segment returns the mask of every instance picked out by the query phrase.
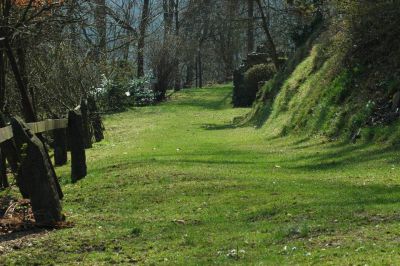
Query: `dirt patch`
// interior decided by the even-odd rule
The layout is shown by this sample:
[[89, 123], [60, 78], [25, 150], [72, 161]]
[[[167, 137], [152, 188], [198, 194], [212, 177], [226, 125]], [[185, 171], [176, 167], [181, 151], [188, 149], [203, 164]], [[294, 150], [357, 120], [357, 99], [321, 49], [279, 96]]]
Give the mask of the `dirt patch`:
[[32, 209], [29, 200], [23, 199], [18, 200], [8, 196], [1, 199], [0, 204], [0, 236], [6, 234], [27, 230], [32, 229], [35, 225], [35, 221], [33, 215]]
[[32, 246], [34, 240], [45, 237], [50, 231], [57, 229], [69, 228], [73, 226], [73, 223], [65, 222], [59, 223], [49, 226], [45, 226], [36, 224], [33, 213], [30, 201], [26, 199], [17, 199], [10, 196], [7, 196], [0, 198], [0, 256], [10, 252]]

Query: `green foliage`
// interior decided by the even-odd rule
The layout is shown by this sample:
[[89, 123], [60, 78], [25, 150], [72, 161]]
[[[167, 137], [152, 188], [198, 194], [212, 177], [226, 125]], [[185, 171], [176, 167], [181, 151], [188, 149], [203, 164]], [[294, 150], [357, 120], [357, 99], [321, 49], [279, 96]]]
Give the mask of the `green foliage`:
[[343, 70], [342, 73], [337, 76], [331, 83], [326, 93], [326, 100], [328, 104], [343, 104], [346, 98], [350, 96], [349, 86], [352, 80], [352, 78], [350, 72], [346, 70]]
[[365, 126], [367, 121], [370, 117], [373, 111], [374, 111], [375, 105], [376, 105], [374, 101], [371, 100], [367, 102], [367, 103], [361, 110], [351, 117], [350, 124], [350, 130], [351, 132], [355, 132], [356, 130], [361, 128]]
[[134, 104], [137, 106], [143, 106], [152, 104], [155, 102], [157, 94], [153, 91], [151, 81], [152, 77], [150, 75], [146, 75], [146, 76], [128, 81], [126, 90], [130, 96], [131, 97], [133, 97]]
[[140, 78], [128, 80], [116, 79], [117, 80], [108, 79], [104, 74], [102, 78], [101, 86], [94, 91], [95, 95], [99, 103], [100, 108], [106, 111], [122, 111], [129, 107], [134, 106], [143, 106], [148, 105], [154, 103], [156, 98], [154, 92], [151, 87], [151, 77], [147, 76]]
[[400, 79], [398, 78], [394, 78], [387, 81], [386, 87], [387, 85], [387, 91], [388, 95], [392, 95], [399, 91], [400, 91]]
[[142, 230], [143, 229], [139, 228], [135, 227], [137, 228], [133, 228], [131, 232], [132, 235], [136, 237], [138, 237], [142, 234]]
[[274, 70], [274, 66], [271, 64], [260, 64], [252, 67], [247, 71], [245, 72], [244, 77], [244, 82], [249, 91], [253, 91], [253, 93], [258, 91], [258, 86], [259, 82], [263, 81], [267, 81], [271, 79], [273, 76], [275, 71]]
[[256, 96], [259, 90], [259, 82], [263, 81], [267, 81], [271, 79], [275, 73], [274, 66], [271, 64], [259, 64], [252, 67], [243, 74], [243, 80], [236, 82], [235, 85], [233, 95], [233, 104], [237, 107], [241, 106], [242, 107], [251, 106], [256, 98]]

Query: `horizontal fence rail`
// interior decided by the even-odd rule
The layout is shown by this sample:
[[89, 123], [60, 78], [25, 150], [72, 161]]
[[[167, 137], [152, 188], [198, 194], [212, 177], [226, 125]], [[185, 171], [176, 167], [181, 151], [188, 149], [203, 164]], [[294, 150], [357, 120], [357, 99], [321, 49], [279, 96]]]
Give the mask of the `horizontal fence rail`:
[[[38, 122], [30, 123], [27, 124], [31, 131], [35, 134], [42, 133], [58, 129], [63, 129], [67, 128], [68, 124], [68, 120], [66, 119], [49, 119], [42, 121]], [[13, 134], [12, 127], [10, 126], [6, 126], [8, 127], [0, 128], [0, 144], [4, 142], [13, 138]]]
[[62, 129], [67, 128], [68, 124], [68, 120], [66, 119], [48, 119], [48, 120], [32, 123], [28, 123], [29, 128], [31, 129], [32, 133], [36, 134], [54, 130], [57, 129]]
[[0, 143], [2, 143], [13, 138], [13, 134], [12, 127], [10, 126], [6, 126], [8, 127], [0, 128]]

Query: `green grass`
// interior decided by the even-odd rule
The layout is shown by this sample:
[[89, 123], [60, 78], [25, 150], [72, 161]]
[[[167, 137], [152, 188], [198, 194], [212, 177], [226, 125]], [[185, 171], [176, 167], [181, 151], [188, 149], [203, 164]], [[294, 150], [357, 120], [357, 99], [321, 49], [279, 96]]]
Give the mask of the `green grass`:
[[36, 239], [21, 249], [0, 256], [0, 264], [58, 264], [108, 265], [112, 264], [187, 265], [233, 264], [248, 265], [316, 264], [347, 265], [394, 265], [400, 261], [400, 220], [399, 151], [394, 147], [364, 144], [351, 145], [338, 142], [327, 142], [322, 138], [308, 138], [300, 136], [277, 137], [274, 128], [268, 125], [260, 129], [252, 127], [231, 127], [233, 117], [245, 115], [250, 109], [233, 109], [229, 106], [231, 87], [218, 87], [199, 90], [187, 90], [173, 95], [171, 100], [161, 105], [136, 109], [107, 117], [105, 123], [107, 130], [106, 140], [87, 152], [89, 176], [75, 185], [70, 183], [68, 166], [57, 169], [62, 181], [65, 198], [63, 205], [68, 220], [76, 223], [74, 228], [55, 231]]

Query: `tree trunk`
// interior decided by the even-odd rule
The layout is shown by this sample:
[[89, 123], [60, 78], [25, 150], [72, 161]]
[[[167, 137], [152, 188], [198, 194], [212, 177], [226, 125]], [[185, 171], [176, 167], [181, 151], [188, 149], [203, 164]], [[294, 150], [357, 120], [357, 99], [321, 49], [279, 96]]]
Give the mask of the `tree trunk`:
[[[179, 0], [175, 0], [174, 6], [175, 22], [175, 35], [177, 38], [178, 40], [180, 32], [179, 13]], [[182, 87], [181, 80], [181, 76], [180, 61], [178, 57], [176, 59], [176, 71], [175, 84], [174, 86], [176, 91], [179, 91]]]
[[[123, 57], [124, 61], [128, 62], [130, 53], [130, 49], [133, 38], [131, 29], [125, 29], [126, 38], [124, 47], [122, 49], [123, 53]], [[132, 10], [134, 6], [135, 2], [133, 1], [128, 1], [126, 9], [124, 16], [124, 21], [129, 22], [131, 21], [132, 17]]]
[[247, 0], [248, 14], [247, 33], [247, 53], [249, 54], [253, 52], [255, 47], [254, 28], [254, 0]]
[[163, 0], [163, 4], [164, 20], [164, 39], [167, 39], [170, 34], [171, 34], [173, 25], [174, 10], [174, 6], [175, 6], [174, 0]]
[[4, 112], [6, 103], [6, 76], [5, 63], [5, 59], [3, 49], [3, 45], [0, 45], [0, 112]]
[[202, 63], [201, 50], [199, 47], [198, 52], [198, 81], [199, 85], [198, 83], [199, 88], [202, 88], [203, 86], [203, 68]]
[[96, 55], [98, 62], [104, 65], [106, 63], [107, 57], [107, 30], [106, 9], [106, 1], [104, 0], [96, 0], [95, 17], [96, 26], [98, 38], [97, 43], [97, 48]]
[[199, 86], [199, 70], [198, 55], [196, 55], [195, 62], [195, 87], [198, 88]]
[[0, 147], [0, 188], [8, 188], [9, 186], [7, 175], [6, 160], [6, 158], [3, 150]]
[[144, 75], [144, 58], [145, 38], [146, 32], [149, 20], [149, 0], [144, 0], [143, 4], [141, 20], [140, 26], [139, 32], [140, 30], [138, 43], [137, 70], [137, 76], [139, 77], [143, 77]]
[[18, 45], [19, 46], [16, 50], [16, 55], [21, 76], [24, 85], [29, 92], [29, 94], [34, 112], [36, 113], [34, 92], [33, 88], [29, 86], [28, 79], [26, 63], [26, 52], [22, 46], [25, 45], [20, 42]]
[[174, 11], [175, 9], [175, 32], [176, 36], [179, 36], [180, 27], [179, 18], [179, 0], [175, 0]]
[[186, 65], [186, 78], [184, 86], [186, 88], [193, 86], [193, 62], [188, 62]]
[[6, 38], [3, 42], [5, 47], [8, 58], [17, 84], [17, 86], [21, 96], [21, 102], [26, 122], [36, 122], [37, 118], [27, 89], [24, 82], [19, 68], [13, 52], [11, 47], [7, 39]]
[[269, 47], [271, 57], [275, 67], [278, 70], [280, 68], [280, 64], [275, 44], [269, 29], [268, 22], [261, 3], [261, 0], [255, 0], [257, 4], [261, 15], [262, 21], [262, 26], [267, 38], [267, 40]]

